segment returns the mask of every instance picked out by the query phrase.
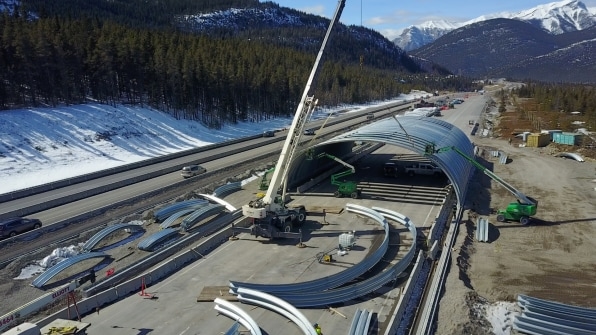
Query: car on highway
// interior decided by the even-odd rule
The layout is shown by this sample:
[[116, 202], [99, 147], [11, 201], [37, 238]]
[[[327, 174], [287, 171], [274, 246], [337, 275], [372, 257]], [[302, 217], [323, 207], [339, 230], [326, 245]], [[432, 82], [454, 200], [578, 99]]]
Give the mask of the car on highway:
[[307, 129], [304, 131], [304, 135], [315, 135], [315, 130], [313, 129]]
[[0, 239], [8, 238], [9, 237], [13, 237], [17, 235], [34, 229], [40, 228], [43, 225], [39, 219], [32, 219], [20, 217], [13, 217], [0, 221]]
[[270, 130], [268, 130], [263, 132], [263, 137], [274, 137], [275, 135], [274, 131]]
[[181, 173], [182, 177], [187, 178], [193, 177], [204, 173], [207, 171], [205, 168], [199, 165], [191, 165], [183, 167]]

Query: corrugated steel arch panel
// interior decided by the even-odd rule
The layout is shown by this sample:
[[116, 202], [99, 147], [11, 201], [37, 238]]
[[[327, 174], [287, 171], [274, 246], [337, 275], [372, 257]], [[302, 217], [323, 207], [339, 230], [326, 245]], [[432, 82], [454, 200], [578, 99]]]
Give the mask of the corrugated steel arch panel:
[[139, 231], [144, 230], [143, 227], [137, 224], [124, 223], [122, 224], [116, 224], [108, 226], [97, 233], [90, 238], [83, 246], [83, 250], [87, 251], [91, 251], [98, 243], [109, 235], [116, 231], [124, 229], [139, 230]]
[[158, 244], [173, 237], [178, 234], [178, 230], [173, 228], [167, 228], [155, 233], [151, 235], [145, 239], [138, 243], [138, 247], [140, 250], [149, 251], [153, 251], [153, 248]]
[[184, 209], [175, 213], [171, 215], [160, 224], [160, 228], [163, 229], [167, 228], [175, 221], [182, 216], [195, 211], [197, 209], [192, 208], [190, 209]]
[[[436, 118], [428, 117], [412, 117], [398, 116], [399, 123], [393, 118], [383, 119], [352, 131], [347, 132], [317, 145], [324, 146], [333, 143], [350, 141], [379, 142], [393, 145], [409, 150], [424, 156], [426, 144], [434, 143], [436, 149], [447, 147], [456, 147], [470, 157], [474, 157], [474, 147], [464, 132], [452, 124]], [[430, 160], [443, 170], [453, 185], [458, 199], [459, 204], [463, 204], [466, 196], [469, 181], [475, 168], [471, 163], [454, 151], [446, 151], [440, 153], [427, 156]]]
[[39, 288], [43, 287], [47, 282], [64, 270], [71, 266], [83, 261], [94, 258], [98, 258], [102, 257], [105, 258], [110, 256], [102, 252], [90, 252], [76, 255], [72, 257], [66, 259], [58, 263], [47, 270], [39, 276], [32, 282], [32, 286]]
[[209, 204], [208, 200], [202, 199], [193, 199], [189, 200], [178, 202], [168, 205], [165, 207], [160, 209], [153, 214], [158, 222], [164, 220], [172, 214], [181, 210], [186, 209], [192, 209], [201, 207]]
[[211, 204], [197, 210], [191, 214], [182, 221], [181, 226], [186, 232], [188, 230], [198, 222], [202, 220], [206, 217], [211, 215], [216, 214], [224, 210], [224, 206], [220, 204]]

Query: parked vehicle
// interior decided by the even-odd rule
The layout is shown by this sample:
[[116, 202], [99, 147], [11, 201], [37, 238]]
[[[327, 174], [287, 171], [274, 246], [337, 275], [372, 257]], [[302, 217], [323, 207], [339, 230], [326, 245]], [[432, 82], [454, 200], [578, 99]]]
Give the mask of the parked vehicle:
[[39, 219], [31, 219], [19, 217], [14, 217], [12, 218], [5, 219], [0, 222], [0, 238], [5, 238], [12, 237], [25, 232], [35, 229], [39, 228], [43, 225]]
[[416, 163], [418, 164], [411, 165], [405, 168], [405, 173], [410, 176], [421, 175], [430, 175], [438, 177], [444, 175], [443, 171], [438, 167], [433, 164], [423, 163]]
[[182, 168], [181, 175], [185, 178], [193, 177], [204, 173], [208, 171], [203, 167], [199, 165], [190, 165]]

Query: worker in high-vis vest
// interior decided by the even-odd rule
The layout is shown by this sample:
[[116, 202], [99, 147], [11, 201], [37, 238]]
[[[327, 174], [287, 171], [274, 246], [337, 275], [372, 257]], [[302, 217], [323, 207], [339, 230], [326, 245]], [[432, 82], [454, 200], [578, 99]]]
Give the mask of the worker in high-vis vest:
[[317, 335], [321, 335], [323, 334], [322, 331], [321, 327], [317, 324], [319, 323], [315, 323], [314, 326], [315, 330]]

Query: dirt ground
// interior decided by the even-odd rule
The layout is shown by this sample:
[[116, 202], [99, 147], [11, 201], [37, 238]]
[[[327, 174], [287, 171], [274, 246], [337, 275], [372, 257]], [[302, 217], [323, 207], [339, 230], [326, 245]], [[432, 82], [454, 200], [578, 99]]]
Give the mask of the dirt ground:
[[[477, 159], [500, 177], [526, 195], [538, 200], [538, 212], [530, 225], [524, 226], [516, 222], [497, 223], [494, 210], [505, 207], [508, 203], [515, 200], [514, 196], [479, 171], [471, 181], [466, 204], [467, 209], [474, 208], [478, 216], [489, 218], [489, 243], [475, 241], [474, 234], [476, 227], [473, 212], [467, 211], [463, 219], [472, 218], [461, 222], [457, 241], [452, 251], [451, 265], [439, 311], [437, 334], [517, 334], [510, 327], [513, 313], [517, 307], [515, 303], [518, 293], [584, 307], [596, 307], [596, 237], [596, 160], [587, 157], [584, 163], [553, 156], [560, 148], [555, 147], [533, 148], [520, 147], [515, 141], [510, 145], [507, 138], [477, 138], [473, 142], [484, 149], [483, 159]], [[509, 156], [508, 164], [500, 164], [498, 160], [490, 155], [490, 150], [500, 150]], [[493, 319], [502, 319], [495, 325], [490, 325]], [[568, 147], [569, 152], [577, 152]]]

